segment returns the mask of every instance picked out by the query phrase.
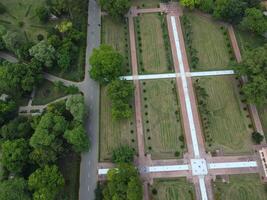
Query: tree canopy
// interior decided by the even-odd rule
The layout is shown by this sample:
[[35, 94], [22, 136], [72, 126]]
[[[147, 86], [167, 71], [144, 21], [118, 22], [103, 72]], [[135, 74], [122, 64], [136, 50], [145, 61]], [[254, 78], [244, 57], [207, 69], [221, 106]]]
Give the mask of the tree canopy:
[[128, 146], [122, 146], [118, 148], [114, 150], [113, 149], [112, 157], [112, 161], [115, 163], [132, 163], [134, 158], [134, 153], [135, 151], [131, 148]]
[[252, 138], [255, 143], [258, 144], [259, 144], [263, 141], [264, 137], [263, 135], [257, 132], [253, 132], [252, 134]]
[[37, 169], [36, 171], [29, 176], [29, 182], [28, 180], [29, 188], [34, 191], [33, 198], [35, 200], [54, 200], [56, 196], [59, 191], [64, 185], [65, 181], [57, 166], [55, 165], [49, 166], [47, 165], [43, 168]]
[[191, 8], [191, 9], [195, 7], [200, 4], [200, 0], [182, 0], [180, 1], [183, 6]]
[[112, 17], [118, 19], [118, 18], [122, 18], [128, 11], [130, 7], [130, 0], [100, 0], [100, 4], [102, 8], [108, 12]]
[[78, 122], [83, 123], [86, 115], [86, 109], [84, 101], [84, 97], [81, 95], [72, 95], [71, 98], [70, 96], [66, 102], [66, 109], [70, 111], [70, 112], [73, 116], [74, 120]]
[[15, 102], [16, 101], [11, 100], [7, 100], [7, 101], [0, 100], [0, 126], [1, 126], [5, 123], [13, 118], [17, 112], [17, 106]]
[[121, 54], [115, 51], [111, 46], [105, 45], [101, 45], [98, 49], [94, 49], [92, 54], [90, 58], [90, 63], [92, 67], [90, 71], [90, 76], [101, 84], [105, 84], [109, 83], [119, 77], [122, 73], [123, 58]]

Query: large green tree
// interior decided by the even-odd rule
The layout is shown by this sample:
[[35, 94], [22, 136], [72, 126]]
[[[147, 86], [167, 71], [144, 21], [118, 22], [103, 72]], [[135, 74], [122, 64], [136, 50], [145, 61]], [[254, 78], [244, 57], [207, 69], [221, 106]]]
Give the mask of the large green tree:
[[112, 157], [112, 161], [115, 163], [129, 163], [133, 162], [134, 156], [135, 151], [131, 148], [128, 146], [122, 146], [118, 148], [114, 150], [113, 149]]
[[0, 126], [4, 125], [4, 123], [5, 123], [15, 117], [15, 116], [17, 112], [17, 106], [15, 102], [16, 101], [11, 100], [3, 101], [5, 100], [0, 100]]
[[130, 0], [100, 0], [100, 4], [102, 8], [108, 12], [112, 17], [118, 19], [118, 18], [122, 18], [128, 11], [130, 7]]
[[100, 84], [106, 84], [117, 78], [121, 75], [122, 75], [123, 59], [122, 55], [114, 50], [111, 46], [105, 45], [101, 45], [98, 49], [94, 49], [92, 54], [90, 58], [90, 63], [92, 67], [90, 71], [90, 76], [95, 80], [100, 82]]
[[2, 36], [2, 38], [6, 48], [11, 51], [15, 53], [16, 53], [22, 43], [22, 41], [23, 41], [18, 33], [13, 31], [11, 32], [12, 31], [7, 31], [5, 35]]
[[29, 188], [34, 191], [33, 198], [35, 200], [53, 200], [57, 197], [56, 196], [59, 191], [64, 185], [64, 179], [57, 166], [55, 165], [50, 166], [46, 165], [44, 168], [38, 169], [33, 173], [29, 176], [29, 182], [28, 180]]
[[245, 16], [241, 22], [241, 25], [243, 28], [261, 35], [261, 34], [265, 34], [263, 33], [267, 32], [267, 20], [266, 15], [265, 17], [263, 13], [260, 9], [254, 8], [247, 8], [245, 12]]
[[87, 111], [84, 101], [84, 97], [81, 95], [72, 95], [66, 102], [66, 109], [70, 111], [70, 112], [73, 116], [74, 120], [78, 122], [83, 123], [86, 115], [86, 109]]
[[11, 141], [9, 140], [5, 141], [2, 145], [2, 157], [1, 159], [3, 166], [11, 172], [16, 173], [20, 173], [26, 164], [30, 150], [29, 148], [28, 141], [27, 141], [23, 139], [18, 139], [16, 140]]
[[191, 9], [195, 7], [200, 4], [200, 0], [182, 0], [180, 1], [183, 6], [191, 8]]
[[0, 182], [0, 200], [31, 200], [27, 185], [27, 181], [22, 178], [14, 178]]

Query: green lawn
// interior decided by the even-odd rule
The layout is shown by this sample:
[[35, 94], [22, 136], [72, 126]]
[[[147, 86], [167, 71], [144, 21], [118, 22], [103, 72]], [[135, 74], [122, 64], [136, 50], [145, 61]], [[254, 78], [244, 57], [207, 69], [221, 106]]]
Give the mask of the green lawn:
[[185, 149], [180, 146], [185, 145], [185, 144], [179, 140], [179, 136], [183, 135], [183, 133], [180, 116], [180, 106], [178, 100], [178, 96], [176, 90], [175, 80], [166, 79], [164, 80], [160, 80], [156, 80], [142, 81], [142, 105], [143, 123], [145, 142], [145, 147], [147, 152], [151, 154], [153, 159], [162, 159], [171, 158], [175, 157], [175, 152], [179, 151], [181, 158]]
[[202, 113], [201, 114], [203, 124], [203, 128], [206, 136], [206, 146], [209, 151], [214, 151], [217, 149], [222, 149], [226, 154], [245, 153], [251, 152], [252, 146], [251, 133], [254, 131], [248, 127], [251, 123], [248, 111], [244, 111], [241, 105], [240, 97], [239, 92], [237, 86], [237, 82], [233, 77], [227, 76], [223, 76], [225, 77], [200, 78], [199, 83], [201, 87], [205, 88], [208, 95], [206, 102], [207, 106], [207, 109], [210, 113], [210, 115], [206, 116]]
[[189, 19], [192, 25], [192, 43], [193, 47], [197, 50], [197, 55], [199, 59], [198, 67], [196, 67], [196, 71], [203, 70], [212, 70], [227, 69], [229, 64], [230, 59], [230, 55], [228, 51], [227, 42], [223, 33], [221, 29], [220, 30], [220, 25], [210, 19], [194, 13], [187, 13], [186, 15]]
[[[151, 187], [151, 199], [154, 200], [194, 200], [195, 198], [195, 192], [193, 184], [189, 183], [186, 179], [187, 178], [181, 178], [177, 179], [169, 179], [163, 180], [165, 179], [160, 179], [154, 180], [154, 182], [152, 186]], [[152, 193], [153, 188], [157, 190], [157, 194], [152, 194]]]
[[235, 32], [239, 47], [242, 54], [243, 56], [245, 52], [246, 51], [255, 48], [256, 48], [263, 45], [263, 44], [267, 42], [267, 40], [263, 37], [250, 33], [246, 31], [243, 31], [237, 28], [235, 28]]
[[69, 95], [63, 90], [67, 87], [62, 86], [62, 88], [60, 88], [56, 87], [54, 83], [50, 82], [51, 81], [44, 80], [42, 83], [36, 90], [35, 96], [34, 96], [32, 104], [35, 105], [44, 105], [64, 96]]
[[215, 200], [267, 200], [267, 194], [266, 185], [265, 185], [260, 181], [260, 177], [256, 174], [249, 174], [245, 175], [231, 175], [229, 181], [231, 182], [227, 183], [222, 183], [222, 181], [218, 180], [214, 183], [214, 188]]
[[138, 58], [139, 68], [140, 73], [162, 73], [166, 72], [173, 71], [172, 65], [169, 60], [173, 60], [170, 58], [171, 54], [167, 49], [170, 45], [169, 43], [168, 34], [164, 40], [163, 34], [164, 28], [166, 32], [167, 27], [165, 21], [165, 16], [163, 15], [161, 16], [157, 14], [143, 14], [135, 18], [135, 27]]
[[107, 88], [105, 87], [101, 87], [101, 94], [100, 121], [100, 161], [110, 161], [112, 153], [113, 150], [121, 145], [128, 145], [136, 149], [137, 150], [136, 145], [137, 147], [136, 140], [136, 133], [134, 115], [133, 115], [131, 119], [117, 121], [112, 119], [111, 110], [111, 103], [107, 95]]
[[68, 152], [67, 155], [59, 160], [59, 166], [60, 170], [64, 177], [65, 181], [65, 185], [63, 189], [58, 195], [57, 199], [61, 200], [65, 199], [70, 200], [78, 200], [79, 192], [80, 164], [80, 159], [81, 161], [80, 155], [73, 152]]
[[102, 23], [101, 36], [102, 44], [106, 44], [110, 45], [124, 56], [125, 60], [125, 66], [124, 73], [128, 75], [131, 71], [130, 60], [129, 39], [128, 28], [128, 24], [121, 21], [116, 21], [112, 19], [108, 16], [103, 16], [102, 19]]

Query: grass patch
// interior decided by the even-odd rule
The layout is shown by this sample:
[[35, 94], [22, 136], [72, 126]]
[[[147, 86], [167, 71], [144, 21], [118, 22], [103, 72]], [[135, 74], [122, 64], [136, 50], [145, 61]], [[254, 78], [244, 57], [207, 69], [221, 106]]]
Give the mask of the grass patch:
[[191, 23], [192, 25], [192, 43], [193, 47], [197, 50], [197, 56], [199, 59], [198, 67], [197, 65], [195, 71], [204, 70], [212, 70], [227, 69], [230, 61], [231, 54], [227, 46], [227, 41], [223, 32], [220, 27], [220, 25], [210, 19], [194, 13], [187, 13], [186, 15]]
[[130, 61], [129, 40], [128, 24], [126, 22], [113, 20], [108, 16], [103, 16], [102, 19], [101, 39], [102, 44], [106, 44], [110, 45], [124, 56], [125, 60], [124, 62], [125, 67], [124, 72], [126, 74], [130, 74], [131, 70]]
[[[243, 153], [247, 153], [252, 151], [252, 145], [251, 134], [254, 130], [251, 128], [251, 121], [249, 117], [249, 114], [246, 108], [241, 102], [239, 92], [237, 85], [237, 81], [231, 76], [223, 76], [225, 77], [199, 78], [194, 78], [199, 80], [198, 83], [201, 87], [205, 89], [206, 93], [208, 94], [207, 101], [202, 103], [207, 105], [206, 106], [209, 113], [208, 115], [204, 115], [204, 113], [200, 113], [201, 115], [204, 133], [205, 134], [207, 150], [214, 151], [218, 149], [222, 149], [227, 154]], [[198, 97], [197, 95], [198, 101], [200, 105], [199, 99], [201, 99], [199, 94]], [[200, 106], [199, 104], [199, 109], [201, 110]]]
[[171, 55], [169, 46], [169, 42], [168, 34], [164, 34], [167, 29], [164, 15], [156, 14], [143, 14], [135, 18], [135, 27], [137, 48], [138, 64], [140, 73], [161, 73], [173, 71], [172, 65], [170, 61], [171, 60]]
[[[154, 200], [194, 200], [195, 198], [195, 192], [193, 184], [189, 183], [186, 179], [187, 178], [180, 178], [176, 179], [157, 179], [155, 180], [153, 185], [151, 188], [151, 199]], [[158, 194], [153, 194], [156, 190]]]
[[56, 87], [56, 85], [50, 81], [44, 80], [41, 85], [37, 88], [32, 104], [35, 105], [44, 105], [49, 103], [59, 98], [66, 96], [68, 94], [63, 89], [67, 87], [61, 86], [63, 88]]
[[112, 119], [111, 108], [111, 102], [107, 95], [107, 87], [101, 87], [101, 94], [100, 99], [101, 97], [100, 118], [100, 161], [109, 161], [111, 160], [112, 152], [113, 150], [121, 145], [128, 145], [137, 150], [136, 132], [135, 125], [134, 114], [131, 119], [121, 120], [114, 120]]
[[[180, 116], [180, 107], [176, 90], [175, 80], [166, 79], [164, 80], [158, 80], [142, 81], [142, 105], [143, 123], [145, 140], [145, 144], [146, 152], [150, 153], [153, 159], [171, 158], [178, 157], [182, 157], [183, 153], [186, 149], [185, 144], [183, 140], [183, 133]], [[175, 152], [179, 152], [179, 154], [175, 155]]]
[[215, 181], [214, 185], [214, 189], [215, 199], [218, 200], [266, 200], [267, 198], [267, 194], [266, 185], [265, 185], [260, 181], [260, 177], [256, 174], [248, 174], [244, 175], [231, 175], [229, 181], [231, 182], [227, 183], [224, 183], [220, 180]]
[[80, 164], [80, 160], [81, 162], [80, 154], [75, 153], [73, 152], [69, 152], [64, 157], [59, 160], [59, 166], [60, 170], [64, 177], [65, 181], [65, 185], [63, 189], [59, 194], [57, 198], [58, 199], [78, 200], [79, 192], [79, 184]]

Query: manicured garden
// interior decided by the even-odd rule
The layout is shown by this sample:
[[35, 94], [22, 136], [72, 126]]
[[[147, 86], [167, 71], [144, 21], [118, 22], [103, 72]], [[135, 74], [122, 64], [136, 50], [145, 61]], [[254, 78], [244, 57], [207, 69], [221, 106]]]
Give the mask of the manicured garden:
[[142, 73], [161, 73], [173, 71], [171, 52], [168, 34], [166, 20], [166, 16], [159, 14], [143, 14], [135, 18], [135, 23], [136, 43], [138, 60], [139, 72]]
[[252, 151], [252, 145], [251, 134], [253, 129], [248, 110], [245, 104], [242, 104], [239, 90], [237, 86], [237, 81], [232, 76], [223, 76], [225, 77], [199, 78], [194, 78], [194, 84], [197, 97], [199, 110], [201, 115], [203, 131], [205, 136], [207, 151], [223, 150], [224, 154], [247, 153]]
[[126, 22], [113, 20], [113, 19], [108, 16], [103, 16], [102, 19], [101, 39], [102, 44], [106, 44], [110, 45], [124, 56], [124, 63], [125, 67], [124, 72], [126, 74], [130, 74], [131, 70], [130, 61], [129, 38], [128, 29], [128, 25]]
[[[231, 46], [229, 40], [227, 31], [225, 27], [214, 21], [210, 18], [199, 14], [189, 12], [185, 14], [186, 23], [187, 24], [183, 23], [184, 38], [186, 43], [187, 53], [190, 63], [190, 67], [194, 70], [198, 71], [203, 70], [212, 70], [227, 69], [230, 61], [233, 58]], [[197, 58], [193, 61], [192, 57], [196, 57]], [[190, 30], [188, 31], [188, 27]]]
[[108, 161], [111, 159], [112, 153], [113, 150], [122, 145], [128, 145], [137, 150], [136, 148], [137, 144], [136, 137], [136, 133], [134, 115], [129, 119], [123, 119], [117, 120], [112, 118], [111, 106], [111, 102], [108, 96], [107, 95], [107, 87], [101, 87], [101, 89], [100, 112], [100, 161]]
[[151, 199], [154, 200], [194, 200], [195, 198], [195, 192], [193, 184], [189, 183], [186, 179], [187, 178], [180, 178], [178, 179], [162, 179], [154, 180], [154, 182], [152, 186], [151, 187]]
[[229, 178], [229, 183], [224, 183], [220, 180], [215, 181], [214, 184], [214, 191], [215, 199], [218, 200], [265, 200], [267, 199], [267, 195], [266, 186], [261, 182], [260, 177], [256, 174], [248, 174], [244, 175], [231, 175]]
[[182, 124], [180, 116], [180, 107], [178, 99], [178, 95], [176, 91], [176, 85], [174, 80], [166, 79], [164, 80], [156, 80], [142, 81], [142, 106], [143, 122], [144, 136], [146, 152], [152, 155], [152, 159], [162, 159], [178, 157], [182, 157], [182, 156], [186, 149], [183, 135]]

